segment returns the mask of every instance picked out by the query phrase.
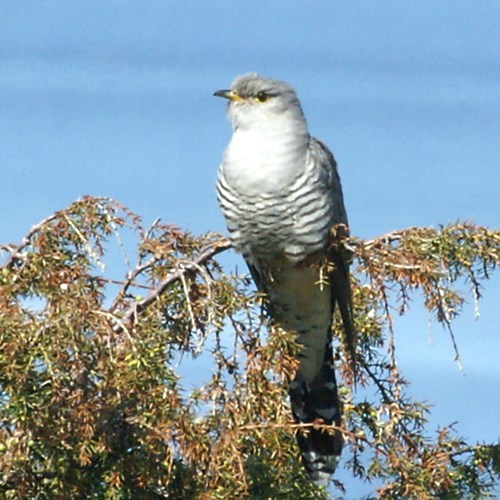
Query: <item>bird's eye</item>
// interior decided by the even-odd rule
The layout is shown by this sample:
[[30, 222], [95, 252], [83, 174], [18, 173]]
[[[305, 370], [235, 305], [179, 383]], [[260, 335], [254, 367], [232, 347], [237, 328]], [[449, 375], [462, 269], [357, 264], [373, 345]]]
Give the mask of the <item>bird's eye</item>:
[[256, 94], [256, 100], [262, 103], [263, 103], [269, 100], [270, 97], [266, 92], [262, 91]]

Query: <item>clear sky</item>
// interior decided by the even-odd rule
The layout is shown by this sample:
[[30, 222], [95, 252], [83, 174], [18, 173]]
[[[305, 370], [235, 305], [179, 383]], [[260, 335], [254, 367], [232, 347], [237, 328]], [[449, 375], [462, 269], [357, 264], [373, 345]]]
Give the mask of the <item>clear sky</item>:
[[[214, 186], [217, 167], [231, 131], [225, 116], [225, 103], [211, 95], [215, 90], [228, 87], [236, 75], [252, 71], [291, 82], [299, 93], [312, 133], [330, 145], [339, 164], [352, 231], [357, 236], [370, 237], [408, 226], [445, 224], [462, 218], [498, 228], [500, 221], [500, 7], [498, 1], [307, 1], [95, 1], [4, 1], [0, 7], [0, 242], [17, 242], [33, 224], [85, 194], [114, 197], [143, 216], [146, 224], [160, 217], [198, 233], [225, 230], [215, 199]], [[458, 420], [457, 430], [473, 440], [493, 440], [498, 437], [499, 379], [500, 278], [486, 284], [481, 319], [475, 322], [471, 305], [455, 326], [466, 374], [458, 372], [449, 340], [438, 324], [429, 330], [427, 314], [421, 310], [397, 321], [400, 364], [413, 383], [412, 393], [436, 406], [431, 428]], [[236, 255], [227, 262], [243, 264]]]

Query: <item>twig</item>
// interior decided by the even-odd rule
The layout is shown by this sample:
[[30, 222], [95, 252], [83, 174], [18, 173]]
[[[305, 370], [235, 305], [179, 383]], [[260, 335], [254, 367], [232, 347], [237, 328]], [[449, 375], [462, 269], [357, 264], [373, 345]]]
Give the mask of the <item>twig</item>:
[[109, 310], [114, 311], [118, 306], [121, 300], [126, 294], [129, 288], [133, 285], [139, 288], [147, 288], [148, 290], [151, 288], [138, 284], [134, 283], [134, 280], [147, 269], [153, 266], [161, 258], [156, 256], [155, 256], [142, 265], [138, 265], [134, 270], [127, 273], [127, 278], [125, 282], [114, 282], [114, 283], [123, 285], [122, 289], [118, 293]]
[[121, 324], [116, 324], [114, 328], [115, 333], [119, 333], [123, 331], [123, 324], [134, 321], [142, 311], [160, 298], [164, 294], [171, 284], [180, 279], [184, 275], [189, 272], [196, 271], [197, 267], [203, 264], [216, 255], [222, 253], [232, 246], [228, 240], [222, 240], [211, 244], [201, 251], [197, 258], [190, 262], [186, 262], [182, 269], [178, 269], [170, 274], [157, 285], [146, 298], [131, 305], [123, 314]]
[[84, 247], [88, 254], [95, 262], [100, 269], [104, 271], [106, 266], [101, 260], [98, 255], [91, 246], [88, 241], [77, 226], [74, 223], [67, 215], [67, 214], [63, 212], [62, 215], [66, 221], [71, 227], [75, 232], [82, 242]]
[[358, 433], [350, 431], [341, 426], [322, 424], [317, 422], [307, 423], [290, 423], [281, 424], [275, 423], [250, 424], [238, 426], [238, 431], [265, 429], [280, 429], [303, 430], [312, 429], [330, 431], [339, 431], [345, 436], [351, 438], [354, 442], [359, 441], [363, 442], [372, 448], [375, 449], [385, 455], [388, 454], [379, 444]]
[[196, 322], [191, 301], [189, 290], [186, 279], [184, 270], [184, 265], [182, 264], [178, 267], [181, 272], [179, 275], [179, 278], [181, 282], [185, 298], [191, 324], [193, 331], [196, 331]]
[[392, 404], [395, 400], [388, 392], [382, 384], [380, 380], [373, 372], [366, 362], [361, 362], [363, 367], [368, 374], [370, 378], [375, 384], [379, 390], [383, 400], [384, 404]]
[[10, 247], [5, 247], [5, 249], [12, 253], [6, 264], [6, 267], [10, 267], [16, 259], [19, 260], [24, 260], [26, 256], [21, 253], [23, 249], [32, 244], [31, 238], [41, 229], [47, 224], [51, 222], [60, 216], [60, 212], [57, 212], [44, 219], [40, 222], [32, 227], [25, 237], [24, 237], [19, 245]]

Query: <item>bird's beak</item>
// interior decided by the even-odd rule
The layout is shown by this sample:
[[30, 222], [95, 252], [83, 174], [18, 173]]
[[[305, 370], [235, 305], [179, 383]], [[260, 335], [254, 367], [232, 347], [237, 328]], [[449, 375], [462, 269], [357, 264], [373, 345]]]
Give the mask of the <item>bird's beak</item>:
[[218, 90], [212, 95], [225, 98], [231, 101], [238, 101], [243, 100], [243, 98], [231, 90]]

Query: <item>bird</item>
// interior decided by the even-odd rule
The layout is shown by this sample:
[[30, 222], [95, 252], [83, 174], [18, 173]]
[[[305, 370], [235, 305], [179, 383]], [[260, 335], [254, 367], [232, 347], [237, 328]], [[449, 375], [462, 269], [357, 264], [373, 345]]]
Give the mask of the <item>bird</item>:
[[328, 484], [338, 464], [343, 446], [343, 436], [339, 429], [342, 417], [334, 368], [332, 340], [332, 323], [336, 306], [340, 309], [348, 352], [353, 362], [355, 353], [355, 334], [349, 268], [349, 256], [335, 244], [339, 232], [348, 236], [348, 222], [340, 179], [333, 154], [323, 142], [311, 136], [297, 93], [288, 83], [250, 72], [236, 78], [229, 89], [216, 91], [214, 95], [228, 100], [227, 114], [234, 130], [219, 167], [216, 185], [217, 199], [225, 219], [233, 247], [244, 257], [258, 290], [263, 292], [271, 321], [285, 332], [294, 332], [299, 347], [297, 372], [288, 389], [293, 417], [297, 424], [321, 423], [335, 426], [333, 432], [326, 432], [323, 426], [306, 426], [307, 431], [296, 433], [303, 464], [313, 481], [324, 486]]

